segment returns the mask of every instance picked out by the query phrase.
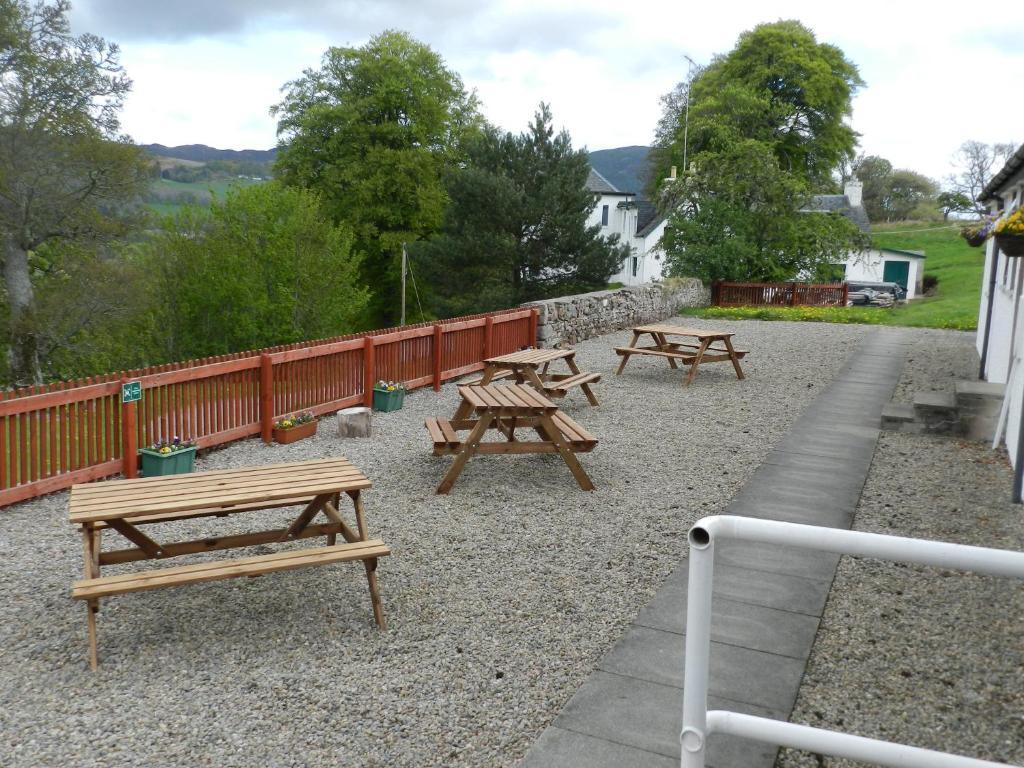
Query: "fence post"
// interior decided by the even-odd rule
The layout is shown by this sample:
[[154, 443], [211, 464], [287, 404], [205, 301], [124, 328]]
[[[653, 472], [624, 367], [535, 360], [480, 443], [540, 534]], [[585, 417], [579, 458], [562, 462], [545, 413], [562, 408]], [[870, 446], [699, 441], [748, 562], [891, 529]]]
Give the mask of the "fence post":
[[271, 444], [274, 414], [273, 367], [272, 357], [265, 353], [260, 355], [260, 383], [259, 387], [261, 432], [261, 436], [264, 443]]
[[[125, 478], [136, 478], [138, 474], [137, 414], [135, 402], [125, 403], [122, 398], [121, 407], [122, 447], [122, 472]], [[121, 378], [122, 385], [129, 380], [124, 374]]]
[[790, 285], [791, 296], [790, 301], [790, 306], [796, 306], [798, 302], [797, 301], [797, 284], [793, 281]]
[[721, 281], [716, 281], [712, 283], [711, 294], [711, 302], [712, 306], [719, 306], [721, 299]]
[[373, 402], [373, 390], [375, 383], [375, 354], [374, 337], [369, 335], [364, 338], [364, 406], [372, 408]]
[[842, 282], [842, 302], [841, 306], [846, 307], [848, 304], [849, 299], [848, 298], [849, 287], [847, 282]]
[[540, 348], [540, 344], [537, 336], [538, 332], [539, 310], [537, 307], [532, 307], [529, 319], [529, 346], [533, 348]]
[[485, 320], [485, 326], [483, 352], [483, 359], [485, 360], [492, 356], [492, 345], [493, 323], [494, 319], [492, 315], [488, 315]]
[[433, 387], [435, 392], [440, 391], [442, 381], [443, 361], [443, 329], [442, 325], [438, 323], [433, 326], [434, 333], [433, 352]]

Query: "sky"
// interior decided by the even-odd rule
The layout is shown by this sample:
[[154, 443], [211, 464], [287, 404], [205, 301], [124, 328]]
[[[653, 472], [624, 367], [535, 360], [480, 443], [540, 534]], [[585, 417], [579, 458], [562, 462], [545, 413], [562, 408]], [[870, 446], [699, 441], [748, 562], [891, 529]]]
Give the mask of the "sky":
[[485, 117], [505, 130], [524, 131], [540, 100], [551, 104], [556, 126], [568, 130], [575, 146], [594, 150], [651, 143], [661, 110], [660, 97], [687, 76], [687, 56], [700, 64], [733, 48], [740, 33], [762, 23], [796, 18], [814, 31], [818, 40], [836, 45], [858, 66], [866, 85], [854, 98], [851, 125], [861, 135], [859, 150], [940, 180], [952, 172], [952, 156], [964, 140], [1024, 143], [1024, 3], [1012, 0], [975, 7], [962, 3], [863, 0], [844, 4], [816, 0], [689, 2], [685, 0], [587, 0], [175, 0], [73, 0], [72, 31], [94, 33], [120, 45], [122, 63], [135, 84], [122, 113], [122, 129], [140, 143], [201, 144], [230, 149], [266, 149], [276, 145], [276, 122], [268, 110], [281, 100], [281, 86], [319, 64], [330, 46], [359, 46], [384, 29], [400, 29], [432, 47], [479, 97]]

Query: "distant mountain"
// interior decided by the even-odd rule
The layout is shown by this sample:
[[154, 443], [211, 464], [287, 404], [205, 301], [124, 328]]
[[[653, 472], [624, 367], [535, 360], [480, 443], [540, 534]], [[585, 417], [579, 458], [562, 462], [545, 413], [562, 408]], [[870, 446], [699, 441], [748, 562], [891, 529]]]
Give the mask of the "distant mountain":
[[650, 148], [643, 146], [623, 147], [589, 152], [591, 166], [619, 190], [639, 194], [643, 193], [650, 174], [649, 161]]
[[205, 163], [214, 160], [228, 160], [263, 163], [272, 163], [276, 155], [276, 149], [262, 150], [222, 150], [200, 144], [169, 147], [159, 144], [147, 144], [140, 147], [151, 155]]

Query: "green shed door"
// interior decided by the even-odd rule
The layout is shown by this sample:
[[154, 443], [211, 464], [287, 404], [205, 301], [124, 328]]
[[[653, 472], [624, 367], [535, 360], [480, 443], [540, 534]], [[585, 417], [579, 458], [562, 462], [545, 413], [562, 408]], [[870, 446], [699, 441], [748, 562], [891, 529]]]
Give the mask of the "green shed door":
[[908, 261], [886, 261], [884, 264], [883, 277], [883, 282], [894, 282], [899, 284], [906, 290], [908, 286], [909, 270], [910, 265]]

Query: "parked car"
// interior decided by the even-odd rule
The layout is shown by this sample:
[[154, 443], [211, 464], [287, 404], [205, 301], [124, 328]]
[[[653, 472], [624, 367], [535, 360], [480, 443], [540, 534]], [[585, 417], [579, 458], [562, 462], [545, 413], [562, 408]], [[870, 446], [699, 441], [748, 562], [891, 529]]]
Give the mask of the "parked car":
[[906, 300], [907, 292], [905, 288], [899, 284], [894, 282], [848, 282], [848, 288], [851, 293], [858, 292], [868, 289], [875, 292], [891, 294], [894, 301], [902, 301]]

